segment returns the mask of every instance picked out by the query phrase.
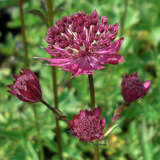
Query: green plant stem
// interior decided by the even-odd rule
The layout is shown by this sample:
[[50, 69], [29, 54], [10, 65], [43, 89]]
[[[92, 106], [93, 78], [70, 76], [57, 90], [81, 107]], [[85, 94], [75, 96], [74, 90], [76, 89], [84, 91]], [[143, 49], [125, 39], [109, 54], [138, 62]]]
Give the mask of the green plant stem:
[[[58, 103], [57, 88], [57, 81], [56, 72], [56, 68], [54, 67], [52, 67], [52, 82], [53, 86], [54, 102], [55, 108], [58, 109]], [[56, 118], [56, 129], [57, 143], [59, 155], [59, 160], [63, 160], [63, 155], [62, 157], [63, 150], [62, 152], [61, 138], [60, 127], [58, 118]], [[46, 0], [47, 7], [48, 13], [48, 27], [51, 27], [53, 23], [52, 24], [53, 19], [52, 0]]]
[[[59, 120], [56, 116], [56, 129], [57, 143], [59, 154], [59, 159], [62, 160], [63, 160], [62, 152], [64, 151], [62, 151], [61, 138], [60, 128], [59, 121]], [[56, 79], [57, 81], [56, 76], [56, 68], [54, 67], [52, 67], [52, 77], [53, 83], [52, 81], [53, 85], [53, 89], [54, 97], [55, 109], [58, 109], [58, 101], [57, 90], [57, 86]]]
[[28, 55], [27, 44], [25, 30], [24, 19], [23, 12], [23, 8], [22, 3], [23, 5], [23, 0], [19, 0], [19, 5], [20, 19], [21, 25], [20, 29], [21, 27], [21, 32], [23, 41], [24, 51], [25, 61], [26, 67], [29, 67], [29, 60]]
[[[22, 41], [23, 39], [24, 52], [25, 64], [28, 69], [29, 67], [29, 61], [28, 54], [27, 43], [25, 31], [24, 19], [23, 12], [23, 0], [19, 0], [18, 4], [19, 6], [20, 22], [21, 24], [20, 29], [21, 27]], [[38, 143], [40, 155], [40, 160], [44, 160], [44, 152], [42, 143], [40, 137], [40, 130], [38, 122], [38, 118], [35, 106], [32, 105], [32, 109], [34, 114], [34, 118], [35, 128], [37, 133], [36, 138]]]
[[47, 102], [42, 99], [41, 102], [46, 106], [47, 106], [48, 109], [52, 111], [55, 116], [58, 120], [62, 120], [66, 122], [68, 125], [68, 121], [66, 120], [66, 116], [62, 114], [62, 112], [57, 109], [58, 108], [52, 107], [47, 103]]
[[[88, 75], [89, 84], [90, 94], [90, 103], [92, 110], [95, 108], [95, 94], [94, 87], [93, 76], [92, 75]], [[94, 144], [94, 159], [92, 160], [99, 160], [99, 148], [98, 144]]]
[[127, 13], [128, 5], [128, 0], [124, 0], [124, 10], [122, 15], [121, 24], [121, 29], [120, 34], [123, 35], [124, 31], [124, 27]]
[[40, 136], [40, 129], [38, 121], [38, 117], [36, 109], [36, 105], [35, 107], [33, 103], [32, 107], [33, 109], [35, 122], [34, 122], [37, 134], [36, 138], [38, 143], [40, 156], [40, 160], [45, 160], [43, 147], [39, 134]]

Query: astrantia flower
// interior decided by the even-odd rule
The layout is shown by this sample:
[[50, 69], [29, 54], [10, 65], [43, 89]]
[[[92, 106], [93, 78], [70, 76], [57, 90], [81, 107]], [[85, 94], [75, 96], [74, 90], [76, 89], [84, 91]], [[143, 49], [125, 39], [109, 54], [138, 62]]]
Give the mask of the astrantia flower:
[[150, 85], [150, 81], [148, 80], [143, 83], [142, 83], [137, 75], [137, 73], [131, 75], [127, 77], [126, 72], [125, 74], [122, 81], [121, 85], [122, 91], [122, 95], [126, 104], [130, 103], [137, 100], [137, 99], [142, 97], [149, 91]]
[[107, 26], [108, 20], [106, 17], [102, 16], [101, 18], [101, 22], [99, 22], [99, 18], [95, 9], [91, 14], [86, 15], [85, 12], [79, 12], [69, 16], [70, 17], [62, 17], [62, 20], [56, 20], [56, 26], [51, 27], [48, 31], [46, 38], [47, 44], [48, 42], [48, 46], [45, 50], [53, 57], [51, 59], [43, 58], [41, 59], [48, 61], [50, 65], [60, 67], [64, 70], [72, 73], [72, 76], [78, 76], [82, 74], [92, 74], [94, 70], [98, 70], [104, 68], [106, 64], [118, 64], [119, 62], [123, 62], [123, 57], [115, 53], [119, 51], [121, 46], [123, 38], [121, 38], [118, 40], [114, 41], [117, 35], [118, 29], [118, 22], [114, 25], [108, 24]]
[[14, 82], [13, 84], [8, 86], [11, 89], [7, 91], [22, 101], [26, 102], [30, 102], [32, 103], [41, 101], [42, 97], [41, 89], [40, 86], [39, 81], [35, 74], [31, 71], [28, 69], [23, 69], [23, 71], [19, 76], [15, 75], [14, 76], [15, 81]]
[[91, 141], [97, 139], [102, 139], [103, 137], [103, 130], [105, 126], [105, 119], [104, 117], [101, 121], [100, 118], [100, 108], [96, 108], [92, 111], [87, 111], [89, 110], [82, 111], [77, 115], [75, 115], [73, 119], [70, 122], [70, 127], [74, 136], [75, 136], [81, 140], [84, 141]]

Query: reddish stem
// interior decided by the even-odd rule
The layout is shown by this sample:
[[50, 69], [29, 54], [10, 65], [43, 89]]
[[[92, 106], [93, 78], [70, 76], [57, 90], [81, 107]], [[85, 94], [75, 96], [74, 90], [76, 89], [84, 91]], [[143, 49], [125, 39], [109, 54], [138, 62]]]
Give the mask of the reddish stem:
[[108, 126], [105, 132], [103, 133], [106, 133], [112, 126], [115, 121], [119, 118], [121, 113], [124, 109], [127, 104], [125, 103], [124, 103], [119, 110], [118, 113], [114, 114], [110, 124]]
[[[88, 75], [89, 84], [90, 94], [90, 103], [92, 110], [95, 108], [95, 94], [94, 87], [93, 76], [92, 75]], [[95, 144], [94, 149], [94, 160], [99, 160], [99, 148], [98, 144]]]
[[68, 125], [68, 121], [66, 120], [66, 116], [60, 113], [62, 112], [60, 111], [55, 107], [55, 108], [50, 106], [47, 102], [42, 99], [41, 102], [50, 110], [51, 110], [58, 120], [62, 120], [65, 121]]
[[90, 94], [90, 103], [92, 110], [95, 108], [95, 94], [94, 87], [93, 76], [92, 75], [88, 75], [89, 84]]
[[[52, 80], [53, 88], [54, 100], [55, 108], [58, 109], [58, 103], [57, 88], [56, 72], [56, 68], [54, 67], [52, 67]], [[63, 156], [62, 155], [63, 151], [62, 150], [60, 130], [59, 121], [57, 117], [56, 120], [56, 129], [57, 143], [59, 155], [59, 160], [63, 160]], [[48, 15], [48, 27], [51, 27], [53, 23], [53, 11], [52, 0], [46, 0]]]

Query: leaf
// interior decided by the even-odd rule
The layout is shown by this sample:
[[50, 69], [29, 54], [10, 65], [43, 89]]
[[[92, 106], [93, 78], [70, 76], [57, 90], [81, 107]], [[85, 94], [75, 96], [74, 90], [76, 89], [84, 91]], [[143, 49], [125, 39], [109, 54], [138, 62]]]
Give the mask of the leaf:
[[31, 156], [31, 159], [38, 160], [39, 160], [38, 155], [34, 148], [33, 147], [33, 146], [30, 141], [27, 141], [26, 144], [26, 148], [29, 155], [30, 158]]
[[[18, 2], [18, 0], [0, 0], [0, 10], [2, 8], [6, 8], [10, 7], [17, 6]], [[26, 2], [29, 0], [24, 0], [22, 1]]]
[[59, 11], [63, 11], [64, 9], [63, 8], [66, 4], [66, 2], [64, 2], [60, 3], [53, 11], [53, 14], [55, 14]]
[[47, 20], [46, 15], [43, 14], [40, 10], [34, 9], [32, 10], [31, 10], [27, 13], [30, 13], [38, 17], [46, 24], [47, 24]]
[[104, 138], [107, 138], [114, 130], [115, 129], [120, 126], [118, 125], [120, 124], [116, 124], [114, 125], [109, 129], [107, 131], [104, 135]]
[[141, 129], [139, 129], [139, 140], [141, 147], [144, 160], [152, 160], [153, 154], [152, 150], [152, 146], [149, 140], [149, 131], [147, 127], [146, 122], [144, 119], [142, 123]]

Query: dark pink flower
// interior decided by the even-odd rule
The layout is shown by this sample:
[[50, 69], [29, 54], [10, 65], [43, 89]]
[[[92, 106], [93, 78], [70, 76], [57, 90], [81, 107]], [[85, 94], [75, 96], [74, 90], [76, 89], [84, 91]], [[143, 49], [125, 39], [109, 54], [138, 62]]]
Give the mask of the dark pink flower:
[[102, 15], [100, 23], [99, 18], [95, 9], [91, 14], [86, 15], [85, 12], [79, 12], [69, 16], [70, 17], [62, 17], [62, 20], [56, 20], [56, 26], [51, 27], [48, 31], [46, 38], [47, 44], [48, 42], [48, 46], [45, 50], [53, 57], [51, 59], [45, 58], [40, 58], [47, 61], [53, 66], [62, 67], [62, 69], [66, 71], [71, 72], [73, 76], [78, 76], [82, 74], [92, 74], [94, 70], [98, 70], [104, 68], [106, 64], [118, 64], [119, 62], [123, 62], [123, 57], [116, 54], [119, 50], [121, 46], [123, 38], [121, 38], [118, 40], [114, 41], [117, 35], [118, 29], [118, 22], [114, 25], [108, 24], [108, 19]]
[[31, 71], [28, 69], [23, 69], [23, 71], [19, 76], [15, 75], [14, 76], [15, 81], [14, 82], [13, 84], [8, 86], [11, 89], [7, 91], [22, 101], [26, 102], [30, 102], [32, 103], [41, 101], [42, 97], [41, 89], [40, 86], [39, 81], [35, 74]]
[[96, 108], [92, 111], [87, 111], [89, 110], [82, 111], [77, 115], [75, 115], [73, 119], [70, 122], [70, 127], [74, 136], [75, 136], [81, 140], [84, 141], [91, 141], [97, 139], [102, 139], [103, 137], [103, 130], [105, 126], [105, 119], [104, 117], [101, 121], [100, 118], [100, 108]]
[[122, 81], [121, 86], [122, 91], [122, 95], [126, 104], [130, 103], [137, 100], [137, 99], [142, 97], [149, 91], [150, 85], [150, 81], [148, 80], [143, 83], [142, 83], [137, 75], [137, 73], [131, 75], [127, 77], [126, 72], [125, 74]]

